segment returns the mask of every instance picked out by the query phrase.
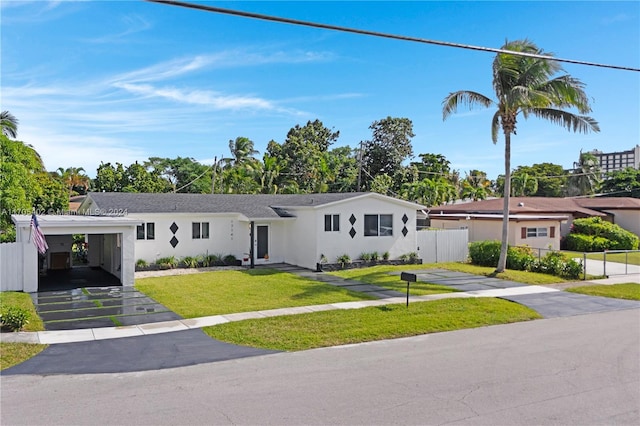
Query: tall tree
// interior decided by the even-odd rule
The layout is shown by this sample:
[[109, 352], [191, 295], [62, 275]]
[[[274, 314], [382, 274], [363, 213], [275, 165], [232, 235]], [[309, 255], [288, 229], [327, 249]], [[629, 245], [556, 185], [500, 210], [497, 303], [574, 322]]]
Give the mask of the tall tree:
[[[372, 139], [363, 143], [362, 167], [365, 172], [362, 176], [362, 180], [366, 188], [370, 187], [370, 183], [376, 175], [385, 174], [392, 177], [401, 171], [402, 167], [402, 162], [409, 158], [413, 157], [413, 152], [411, 140], [415, 135], [413, 132], [413, 125], [411, 120], [407, 118], [393, 118], [389, 117], [373, 122], [369, 127], [372, 131]], [[400, 188], [392, 188], [396, 190]]]
[[596, 193], [602, 182], [600, 169], [598, 160], [596, 156], [589, 152], [584, 153], [580, 151], [579, 160], [573, 164], [573, 168], [569, 174], [565, 195], [571, 196], [588, 195]]
[[499, 52], [493, 62], [493, 84], [496, 100], [474, 91], [458, 91], [449, 94], [443, 101], [443, 120], [458, 110], [458, 105], [490, 107], [497, 107], [492, 120], [491, 132], [493, 143], [497, 143], [499, 130], [503, 131], [505, 143], [505, 179], [501, 250], [496, 272], [501, 272], [505, 269], [508, 243], [509, 210], [511, 170], [511, 135], [515, 135], [518, 114], [527, 119], [530, 115], [547, 120], [577, 132], [599, 131], [598, 123], [592, 118], [584, 115], [578, 115], [566, 110], [570, 108], [576, 108], [580, 114], [585, 114], [591, 111], [588, 98], [584, 90], [584, 83], [566, 74], [554, 77], [558, 72], [565, 72], [558, 62], [538, 56], [553, 56], [553, 54], [545, 52], [527, 39], [508, 42], [501, 49], [537, 56], [525, 56]]
[[86, 174], [84, 168], [80, 167], [69, 167], [65, 169], [61, 167], [57, 171], [61, 180], [66, 187], [68, 191], [69, 196], [73, 196], [74, 194], [86, 194], [90, 184], [90, 178]]
[[608, 196], [640, 198], [640, 170], [629, 167], [625, 168], [625, 169], [616, 171], [608, 172], [602, 184], [601, 193]]
[[15, 228], [11, 220], [11, 214], [30, 214], [33, 210], [46, 212], [67, 210], [69, 205], [68, 195], [63, 185], [43, 169], [39, 155], [35, 150], [20, 141], [14, 141], [3, 135], [0, 135], [0, 205], [0, 242], [9, 242], [15, 240]]
[[19, 120], [12, 114], [8, 111], [5, 110], [0, 113], [0, 126], [2, 130], [2, 135], [14, 139], [17, 137], [17, 132], [18, 124]]
[[[283, 190], [292, 191], [296, 186], [298, 191], [308, 193], [326, 189], [328, 176], [325, 156], [330, 146], [339, 138], [339, 132], [328, 128], [319, 120], [307, 122], [305, 126], [297, 125], [288, 132], [285, 142], [281, 145], [272, 140], [267, 147], [267, 155], [280, 158], [282, 167], [276, 183]], [[291, 185], [293, 181], [297, 185]]]

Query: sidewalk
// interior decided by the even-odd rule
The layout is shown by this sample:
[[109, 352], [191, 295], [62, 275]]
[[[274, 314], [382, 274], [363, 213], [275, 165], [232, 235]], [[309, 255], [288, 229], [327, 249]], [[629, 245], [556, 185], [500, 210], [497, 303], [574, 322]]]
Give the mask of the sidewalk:
[[[94, 341], [159, 334], [191, 330], [220, 324], [248, 319], [257, 319], [277, 316], [294, 315], [328, 310], [355, 309], [381, 305], [406, 303], [406, 295], [353, 280], [345, 280], [326, 274], [309, 271], [287, 266], [281, 269], [329, 284], [365, 292], [380, 298], [376, 300], [358, 301], [237, 313], [150, 323], [127, 326], [91, 328], [75, 330], [56, 330], [33, 332], [2, 333], [2, 342], [13, 342], [53, 344]], [[564, 292], [551, 286], [528, 285], [502, 280], [443, 270], [415, 270], [422, 280], [451, 286], [463, 291], [458, 292], [409, 297], [409, 303], [450, 298], [495, 297], [513, 301], [531, 307], [546, 317], [567, 316], [609, 310], [639, 308], [640, 302], [581, 295]], [[579, 285], [637, 281], [628, 276], [622, 276], [604, 280], [584, 281], [574, 284]]]

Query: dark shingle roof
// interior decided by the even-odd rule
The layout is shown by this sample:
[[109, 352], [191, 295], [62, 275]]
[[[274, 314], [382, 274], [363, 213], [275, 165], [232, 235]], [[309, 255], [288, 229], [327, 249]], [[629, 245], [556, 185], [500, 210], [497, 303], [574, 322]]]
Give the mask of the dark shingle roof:
[[[587, 216], [607, 216], [586, 206], [581, 205], [576, 201], [579, 199], [565, 198], [543, 197], [510, 197], [509, 213], [514, 214], [537, 214], [560, 213], [576, 213]], [[431, 215], [442, 213], [502, 213], [504, 200], [501, 198], [492, 199], [460, 204], [439, 206], [431, 208]]]
[[291, 213], [286, 210], [287, 207], [313, 207], [366, 195], [368, 193], [334, 193], [312, 194], [285, 194], [279, 195], [257, 194], [197, 194], [175, 193], [96, 193], [89, 193], [89, 198], [93, 200], [97, 208], [106, 212], [126, 209], [128, 213], [164, 213], [168, 212], [185, 213], [237, 213], [242, 214], [248, 218], [267, 218], [292, 217]]

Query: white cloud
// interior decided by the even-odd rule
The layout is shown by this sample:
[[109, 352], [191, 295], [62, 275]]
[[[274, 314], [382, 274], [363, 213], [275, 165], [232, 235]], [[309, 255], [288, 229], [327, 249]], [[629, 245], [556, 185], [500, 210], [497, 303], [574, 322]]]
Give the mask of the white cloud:
[[152, 26], [149, 22], [139, 15], [126, 15], [121, 19], [125, 27], [125, 29], [117, 33], [105, 35], [101, 37], [88, 39], [83, 39], [83, 41], [93, 43], [106, 43], [127, 42], [131, 42], [128, 36], [150, 29]]

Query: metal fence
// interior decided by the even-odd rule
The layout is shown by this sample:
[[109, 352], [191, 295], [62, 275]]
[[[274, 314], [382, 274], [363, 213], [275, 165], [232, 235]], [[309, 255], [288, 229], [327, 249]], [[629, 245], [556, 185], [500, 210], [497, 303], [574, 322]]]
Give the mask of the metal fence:
[[[583, 279], [586, 279], [587, 275], [596, 276], [636, 275], [640, 275], [640, 266], [630, 261], [629, 255], [633, 253], [640, 253], [640, 250], [607, 250], [609, 251], [597, 252], [569, 253], [573, 259], [580, 261], [583, 266]], [[535, 248], [527, 246], [513, 246], [525, 248], [532, 251], [538, 260], [544, 257], [550, 252], [558, 251], [553, 249], [543, 248]]]
[[418, 253], [424, 264], [425, 263], [452, 262], [459, 261], [466, 261], [468, 256], [468, 229], [430, 229], [428, 230], [421, 230], [417, 232], [417, 243]]

